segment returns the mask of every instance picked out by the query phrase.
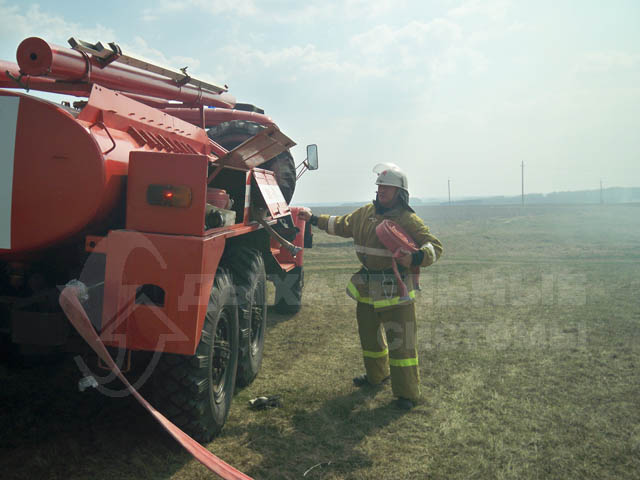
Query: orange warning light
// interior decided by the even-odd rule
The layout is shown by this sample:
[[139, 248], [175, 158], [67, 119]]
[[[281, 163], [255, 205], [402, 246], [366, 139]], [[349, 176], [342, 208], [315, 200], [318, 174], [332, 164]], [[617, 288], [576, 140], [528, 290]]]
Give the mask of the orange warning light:
[[190, 187], [182, 185], [181, 186], [169, 185], [149, 185], [147, 189], [147, 202], [152, 205], [172, 207], [187, 208], [191, 205], [192, 199], [192, 192]]

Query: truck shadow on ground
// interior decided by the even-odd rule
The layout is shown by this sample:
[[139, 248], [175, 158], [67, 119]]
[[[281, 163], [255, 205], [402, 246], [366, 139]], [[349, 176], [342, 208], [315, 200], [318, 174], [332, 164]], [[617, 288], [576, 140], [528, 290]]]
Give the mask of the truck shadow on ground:
[[3, 479], [64, 478], [169, 478], [191, 459], [138, 403], [132, 396], [113, 398], [91, 389], [79, 394], [77, 385], [80, 373], [70, 356], [63, 361], [31, 368], [19, 368], [7, 369], [4, 365], [0, 366], [0, 461]]
[[287, 314], [277, 313], [275, 305], [268, 305], [267, 310], [267, 328], [270, 328], [284, 322], [286, 322], [294, 318], [298, 313]]
[[[306, 471], [315, 466], [314, 471], [309, 473], [306, 478], [323, 478], [326, 474], [345, 476], [354, 471], [373, 466], [372, 458], [360, 449], [364, 440], [369, 436], [391, 424], [407, 413], [388, 404], [368, 409], [367, 402], [381, 390], [371, 388], [357, 391], [329, 400], [316, 409], [296, 408], [291, 419], [293, 430], [283, 434], [278, 425], [267, 425], [261, 422], [249, 424], [246, 428], [250, 440], [248, 447], [261, 455], [263, 462], [257, 467], [245, 472], [255, 478], [265, 479], [272, 478], [301, 478]], [[283, 477], [281, 471], [295, 472], [294, 477]]]

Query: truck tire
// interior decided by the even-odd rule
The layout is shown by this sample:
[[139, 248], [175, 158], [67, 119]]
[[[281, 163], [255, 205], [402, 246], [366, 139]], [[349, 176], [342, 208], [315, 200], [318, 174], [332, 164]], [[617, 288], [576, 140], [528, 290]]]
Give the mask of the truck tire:
[[223, 260], [231, 272], [235, 286], [240, 319], [240, 329], [242, 336], [237, 377], [236, 381], [239, 387], [244, 387], [250, 385], [259, 373], [263, 357], [267, 316], [266, 277], [264, 262], [262, 256], [258, 250], [245, 247], [231, 249]]
[[274, 278], [274, 282], [276, 290], [275, 297], [275, 311], [280, 314], [295, 314], [301, 309], [302, 301], [302, 292], [304, 285], [304, 270], [302, 266], [298, 266], [288, 272], [279, 274]]
[[198, 441], [207, 442], [220, 432], [226, 420], [230, 407], [234, 391], [238, 360], [239, 343], [238, 318], [234, 288], [229, 274], [223, 269], [218, 269], [211, 292], [201, 338], [193, 356], [172, 354], [163, 354], [154, 373], [153, 393], [158, 409], [173, 422]]
[[[266, 127], [258, 123], [240, 120], [232, 120], [210, 128], [207, 132], [210, 138], [227, 150], [231, 150]], [[294, 193], [296, 184], [296, 172], [294, 160], [289, 151], [285, 151], [261, 165], [258, 167], [273, 171], [277, 182], [288, 205]]]

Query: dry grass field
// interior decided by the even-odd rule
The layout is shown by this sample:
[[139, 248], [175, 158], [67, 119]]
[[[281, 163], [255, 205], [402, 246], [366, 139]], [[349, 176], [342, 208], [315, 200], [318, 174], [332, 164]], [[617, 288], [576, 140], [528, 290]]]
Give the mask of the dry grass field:
[[[640, 205], [594, 206], [497, 207], [425, 207], [417, 211], [445, 245], [445, 255], [439, 263], [423, 271], [418, 303], [420, 364], [423, 402], [407, 414], [393, 408], [390, 388], [360, 390], [353, 387], [350, 379], [363, 370], [355, 323], [355, 305], [344, 293], [346, 280], [359, 267], [350, 240], [315, 232], [315, 248], [306, 252], [304, 306], [297, 315], [288, 317], [269, 312], [265, 357], [261, 373], [251, 386], [238, 392], [223, 434], [206, 447], [255, 479], [449, 479], [456, 478], [607, 479], [640, 478]], [[71, 359], [45, 367], [15, 370], [0, 366], [0, 477], [6, 479], [211, 479], [211, 474], [181, 450], [131, 398], [107, 398], [93, 391], [77, 394], [78, 371]], [[262, 394], [281, 394], [283, 407], [264, 411], [248, 410], [247, 400]], [[344, 213], [344, 209], [326, 209], [326, 213]]]

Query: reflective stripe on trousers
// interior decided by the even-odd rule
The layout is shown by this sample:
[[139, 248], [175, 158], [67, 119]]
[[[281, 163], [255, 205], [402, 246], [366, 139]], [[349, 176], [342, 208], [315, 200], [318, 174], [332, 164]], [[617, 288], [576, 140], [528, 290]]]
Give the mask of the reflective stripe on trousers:
[[373, 358], [380, 358], [388, 356], [388, 349], [384, 349], [383, 351], [371, 351], [363, 350], [363, 355], [364, 357]]
[[[407, 299], [403, 299], [398, 296], [392, 297], [388, 299], [373, 300], [371, 297], [367, 297], [361, 296], [353, 282], [350, 281], [346, 286], [347, 295], [360, 303], [370, 304], [375, 308], [383, 308], [395, 306], [407, 303]], [[416, 297], [416, 291], [412, 289], [408, 293], [409, 300], [413, 301]]]

